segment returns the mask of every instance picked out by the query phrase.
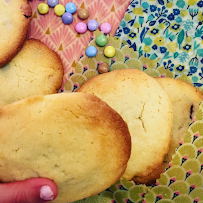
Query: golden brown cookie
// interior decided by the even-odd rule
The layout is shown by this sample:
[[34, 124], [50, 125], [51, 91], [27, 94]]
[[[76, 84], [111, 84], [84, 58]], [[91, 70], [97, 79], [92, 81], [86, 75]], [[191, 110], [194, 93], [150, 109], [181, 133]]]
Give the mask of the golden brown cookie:
[[[196, 113], [199, 107], [199, 103], [203, 100], [203, 94], [196, 88], [190, 84], [189, 83], [171, 78], [156, 78], [159, 83], [163, 86], [166, 92], [169, 96], [171, 100], [173, 105], [174, 113], [173, 125], [171, 135], [171, 142], [170, 146], [169, 151], [165, 157], [164, 160], [163, 164], [157, 169], [147, 176], [142, 178], [143, 179], [138, 182], [144, 183], [148, 185], [150, 185], [156, 182], [156, 179], [160, 178], [160, 174], [164, 172], [166, 168], [168, 168], [169, 164], [172, 159], [172, 155], [175, 153], [175, 149], [179, 146], [179, 142], [183, 139], [188, 129], [189, 125], [194, 120], [192, 120]], [[135, 181], [139, 181], [135, 179], [134, 179]]]
[[131, 140], [127, 125], [118, 113], [111, 108], [104, 102], [95, 96], [90, 94], [80, 93], [63, 93], [44, 96], [33, 96], [15, 103], [0, 108], [0, 180], [4, 182], [18, 181], [34, 177], [46, 177], [51, 179], [56, 183], [59, 192], [57, 198], [52, 202], [59, 203], [72, 202], [89, 196], [98, 194], [119, 180], [126, 168], [130, 156], [131, 146]]
[[38, 40], [32, 39], [26, 41], [23, 47], [19, 53], [5, 66], [0, 69], [0, 81], [1, 85], [0, 90], [0, 106], [9, 104], [14, 102], [28, 97], [32, 95], [43, 95], [52, 94], [56, 93], [61, 86], [63, 77], [63, 66], [60, 58], [57, 53], [48, 48], [47, 46]]
[[173, 110], [171, 101], [161, 85], [153, 78], [141, 71], [133, 69], [125, 69], [121, 70], [117, 70], [96, 76], [90, 79], [82, 85], [78, 92], [84, 92], [96, 95], [108, 104], [119, 113], [127, 124], [131, 135], [132, 145], [131, 156], [126, 171], [122, 177], [130, 180], [135, 176], [140, 178], [149, 174], [156, 168], [162, 164], [164, 157], [168, 152], [170, 141], [170, 136], [173, 120]]
[[22, 46], [26, 36], [30, 20], [32, 15], [32, 11], [30, 5], [29, 5], [27, 0], [0, 0], [0, 51], [1, 49], [0, 56], [0, 67], [7, 64], [18, 52]]

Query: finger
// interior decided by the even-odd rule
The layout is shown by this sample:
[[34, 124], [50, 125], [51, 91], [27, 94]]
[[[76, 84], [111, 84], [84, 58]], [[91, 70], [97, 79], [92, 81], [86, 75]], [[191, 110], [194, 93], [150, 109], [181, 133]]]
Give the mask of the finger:
[[56, 198], [58, 194], [58, 191], [56, 186], [54, 182], [48, 179], [44, 178], [33, 178], [28, 180], [10, 183], [6, 183], [0, 184], [0, 203], [43, 203], [49, 201], [50, 201]]

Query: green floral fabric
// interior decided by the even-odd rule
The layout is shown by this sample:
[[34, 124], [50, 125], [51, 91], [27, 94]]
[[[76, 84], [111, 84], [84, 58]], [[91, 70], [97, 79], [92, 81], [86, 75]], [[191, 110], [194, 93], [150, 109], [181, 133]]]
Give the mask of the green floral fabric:
[[180, 142], [180, 146], [177, 148], [176, 152], [173, 156], [173, 158], [169, 168], [167, 169], [165, 173], [161, 174], [161, 177], [152, 188], [146, 195], [143, 203], [203, 203], [203, 141], [203, 103], [201, 103], [200, 108], [197, 112], [195, 120], [190, 126], [183, 141]]
[[[157, 62], [156, 68], [162, 66], [173, 74], [173, 78], [181, 78], [191, 83], [202, 90], [203, 82], [202, 84], [203, 74], [203, 0], [132, 0], [120, 25], [115, 36], [119, 38], [123, 44], [127, 44], [135, 50], [139, 52], [139, 56], [150, 57], [148, 58]], [[149, 66], [145, 66], [145, 68], [152, 68]], [[163, 74], [162, 77], [167, 76]]]

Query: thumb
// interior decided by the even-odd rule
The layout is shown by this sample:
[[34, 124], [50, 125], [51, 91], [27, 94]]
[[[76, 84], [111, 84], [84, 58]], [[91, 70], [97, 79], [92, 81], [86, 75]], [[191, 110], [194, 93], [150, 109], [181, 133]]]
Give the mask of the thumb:
[[10, 183], [6, 183], [0, 184], [0, 203], [43, 203], [49, 201], [50, 201], [56, 198], [58, 194], [58, 191], [56, 186], [54, 182], [48, 179], [44, 178], [33, 178], [28, 180]]

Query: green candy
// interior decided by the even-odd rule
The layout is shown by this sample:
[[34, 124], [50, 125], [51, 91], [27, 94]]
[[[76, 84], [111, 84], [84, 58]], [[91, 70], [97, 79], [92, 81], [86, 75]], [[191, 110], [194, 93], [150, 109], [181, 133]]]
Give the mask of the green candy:
[[107, 44], [107, 40], [108, 41], [106, 36], [104, 35], [99, 35], [96, 39], [96, 44], [101, 47], [105, 46]]

